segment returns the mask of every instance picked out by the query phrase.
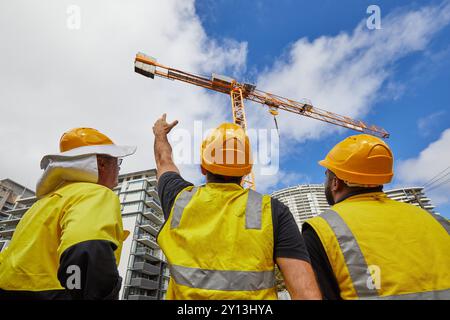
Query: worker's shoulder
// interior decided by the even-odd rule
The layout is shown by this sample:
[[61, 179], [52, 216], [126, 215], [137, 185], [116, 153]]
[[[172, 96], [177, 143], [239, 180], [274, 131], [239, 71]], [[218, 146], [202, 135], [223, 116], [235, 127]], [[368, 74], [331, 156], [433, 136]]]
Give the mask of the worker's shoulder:
[[270, 197], [270, 202], [272, 214], [276, 217], [280, 217], [280, 216], [288, 214], [292, 215], [292, 213], [290, 211], [289, 207], [279, 200], [269, 195], [263, 195]]
[[73, 182], [66, 185], [59, 189], [53, 192], [63, 197], [68, 196], [90, 195], [93, 194], [101, 196], [113, 198], [118, 198], [115, 192], [110, 189], [104, 186], [95, 183], [83, 182]]

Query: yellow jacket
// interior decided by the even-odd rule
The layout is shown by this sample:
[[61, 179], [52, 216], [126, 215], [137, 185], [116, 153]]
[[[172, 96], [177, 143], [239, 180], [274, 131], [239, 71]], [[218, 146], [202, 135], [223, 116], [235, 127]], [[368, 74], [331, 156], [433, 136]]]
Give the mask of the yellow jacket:
[[343, 299], [450, 299], [450, 241], [448, 221], [412, 205], [390, 200], [382, 191], [353, 196], [335, 205], [328, 211], [319, 216], [306, 221], [316, 232], [322, 243], [336, 278]]
[[63, 289], [57, 277], [60, 259], [65, 250], [78, 243], [91, 240], [105, 240], [111, 242], [117, 247], [115, 251], [116, 263], [119, 264], [122, 243], [127, 234], [123, 230], [119, 199], [111, 189], [93, 183], [77, 182], [69, 183], [50, 193], [35, 203], [24, 215], [17, 227], [9, 246], [2, 253], [0, 257], [0, 289], [6, 290], [39, 291]]
[[186, 188], [178, 194], [169, 216], [158, 236], [158, 242], [168, 260], [171, 276], [167, 293], [167, 299], [277, 299], [274, 274], [273, 245], [274, 247], [271, 203], [270, 196], [261, 195], [251, 190], [247, 190], [234, 183], [209, 183], [204, 186]]

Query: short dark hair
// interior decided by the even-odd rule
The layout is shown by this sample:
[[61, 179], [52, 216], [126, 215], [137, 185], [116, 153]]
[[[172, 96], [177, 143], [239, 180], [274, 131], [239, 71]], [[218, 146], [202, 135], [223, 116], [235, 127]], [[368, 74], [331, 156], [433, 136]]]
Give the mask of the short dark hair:
[[235, 183], [240, 185], [243, 177], [226, 176], [214, 174], [208, 171], [206, 171], [206, 174], [207, 182], [218, 183]]

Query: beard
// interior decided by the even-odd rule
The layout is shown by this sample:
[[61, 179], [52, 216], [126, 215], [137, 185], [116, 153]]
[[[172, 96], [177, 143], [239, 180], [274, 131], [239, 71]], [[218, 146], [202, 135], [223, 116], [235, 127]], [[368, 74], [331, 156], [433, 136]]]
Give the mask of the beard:
[[326, 199], [329, 205], [332, 206], [336, 203], [335, 202], [332, 195], [331, 189], [328, 183], [325, 186], [325, 193]]

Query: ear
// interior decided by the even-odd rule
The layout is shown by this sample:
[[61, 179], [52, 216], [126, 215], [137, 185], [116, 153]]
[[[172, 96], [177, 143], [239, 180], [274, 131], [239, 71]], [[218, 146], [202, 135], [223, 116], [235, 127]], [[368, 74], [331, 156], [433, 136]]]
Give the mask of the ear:
[[200, 168], [201, 166], [201, 171], [202, 175], [205, 175], [205, 177], [207, 172], [201, 165]]
[[345, 183], [341, 180], [336, 177], [334, 177], [333, 180], [333, 185], [332, 187], [333, 191], [340, 191], [345, 188]]
[[331, 179], [331, 190], [335, 192], [336, 191], [340, 189], [340, 183], [339, 179], [336, 178], [338, 177], [333, 176]]

